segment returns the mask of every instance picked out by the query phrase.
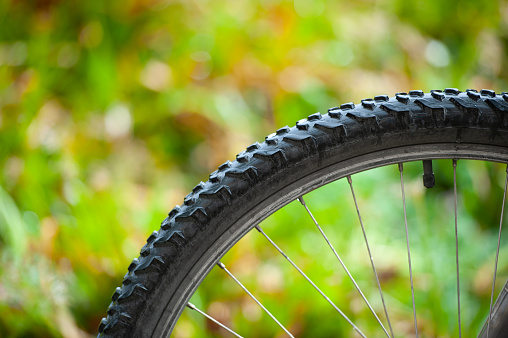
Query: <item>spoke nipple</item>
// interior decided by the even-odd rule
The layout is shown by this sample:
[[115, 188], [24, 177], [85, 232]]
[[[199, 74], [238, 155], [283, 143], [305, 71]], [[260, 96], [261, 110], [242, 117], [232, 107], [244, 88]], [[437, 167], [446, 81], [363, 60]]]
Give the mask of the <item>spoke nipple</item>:
[[217, 265], [218, 266], [222, 269], [225, 269], [225, 265], [221, 262], [218, 262]]
[[398, 167], [400, 172], [404, 171], [403, 170], [403, 163], [398, 163]]
[[303, 205], [305, 206], [305, 200], [304, 202], [303, 197], [298, 197], [298, 201]]
[[453, 159], [453, 167], [456, 168], [457, 166], [457, 159]]
[[506, 171], [508, 174], [508, 166], [507, 164]]
[[189, 302], [187, 303], [187, 307], [188, 307], [193, 310], [197, 309], [196, 308], [195, 305]]
[[350, 175], [348, 175], [347, 178], [348, 183], [351, 185], [352, 184], [352, 180]]
[[255, 228], [258, 232], [262, 232], [262, 231], [259, 225], [256, 225]]

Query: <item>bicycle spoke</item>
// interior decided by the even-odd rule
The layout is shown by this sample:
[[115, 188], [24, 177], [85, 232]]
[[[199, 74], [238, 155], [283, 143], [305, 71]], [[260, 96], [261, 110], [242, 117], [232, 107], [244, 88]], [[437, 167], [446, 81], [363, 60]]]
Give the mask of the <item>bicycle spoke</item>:
[[491, 295], [490, 306], [488, 318], [487, 331], [487, 338], [489, 337], [490, 322], [491, 320], [493, 302], [493, 298], [497, 273], [498, 257], [499, 257], [500, 245], [502, 226], [504, 215], [504, 211], [506, 200], [507, 191], [508, 183], [508, 165], [506, 171], [507, 173], [505, 181], [504, 191], [501, 212], [500, 219], [499, 232], [498, 237], [497, 248], [495, 260], [495, 264], [493, 280]]
[[388, 323], [392, 338], [394, 336], [393, 331], [390, 320], [388, 314], [387, 309], [384, 298], [379, 279], [375, 266], [374, 261], [367, 238], [362, 219], [359, 209], [354, 190], [352, 183], [352, 179], [349, 174], [347, 177], [348, 184], [349, 183], [352, 195], [355, 205], [359, 220], [362, 230], [367, 249], [370, 258], [371, 264], [376, 280], [377, 285], [379, 290], [384, 310]]
[[459, 264], [458, 239], [458, 223], [457, 200], [457, 178], [456, 174], [457, 160], [453, 158], [453, 165], [454, 187], [454, 200], [455, 222], [455, 227], [456, 261], [457, 287], [458, 314], [459, 337], [461, 337], [461, 322], [460, 299]]
[[406, 203], [404, 186], [403, 173], [403, 163], [398, 164], [400, 174], [401, 186], [403, 204], [404, 218], [405, 221], [406, 239], [408, 258], [408, 261], [410, 277], [411, 288], [413, 308], [414, 320], [415, 329], [416, 337], [418, 338], [418, 333], [416, 313], [415, 305], [414, 292], [412, 273], [411, 259], [410, 252], [409, 238], [408, 227], [407, 216]]
[[289, 258], [261, 228], [258, 224], [255, 227], [274, 247], [304, 278], [313, 286], [330, 305], [350, 324], [362, 337], [367, 338], [352, 321], [332, 302], [329, 297], [325, 295], [307, 275]]
[[294, 337], [277, 319], [273, 316], [271, 312], [264, 307], [246, 287], [228, 270], [223, 263], [220, 262], [216, 264], [223, 270], [241, 287], [258, 305], [276, 322], [290, 337]]
[[187, 303], [187, 307], [199, 313], [223, 328], [229, 332], [237, 337], [242, 338], [244, 338], [226, 326], [204, 312], [202, 311], [193, 304], [189, 302]]
[[347, 274], [357, 290], [380, 325], [387, 336], [390, 337], [390, 336], [378, 317], [359, 287], [347, 268], [333, 246], [324, 232], [309, 209], [302, 197], [297, 198], [304, 207], [323, 237], [336, 257]]

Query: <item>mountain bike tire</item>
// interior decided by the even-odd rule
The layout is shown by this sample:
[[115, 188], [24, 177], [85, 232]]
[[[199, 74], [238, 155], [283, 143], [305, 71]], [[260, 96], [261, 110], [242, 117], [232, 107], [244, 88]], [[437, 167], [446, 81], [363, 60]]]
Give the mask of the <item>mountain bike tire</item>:
[[[291, 201], [316, 188], [351, 174], [387, 164], [419, 160], [445, 158], [475, 159], [508, 163], [508, 93], [497, 94], [491, 90], [468, 90], [464, 92], [449, 88], [426, 93], [416, 90], [391, 96], [383, 95], [363, 100], [356, 106], [351, 102], [329, 109], [327, 114], [315, 113], [297, 122], [293, 128], [283, 127], [267, 137], [263, 143], [255, 143], [239, 154], [233, 162], [227, 161], [211, 174], [207, 182], [200, 182], [185, 198], [182, 206], [176, 206], [162, 223], [161, 228], [150, 235], [138, 258], [132, 261], [120, 287], [114, 293], [106, 315], [99, 327], [99, 337], [164, 337], [169, 335], [192, 294], [209, 271], [234, 244], [262, 220]], [[507, 325], [501, 325], [500, 332], [507, 332]], [[491, 329], [490, 337], [498, 336]]]

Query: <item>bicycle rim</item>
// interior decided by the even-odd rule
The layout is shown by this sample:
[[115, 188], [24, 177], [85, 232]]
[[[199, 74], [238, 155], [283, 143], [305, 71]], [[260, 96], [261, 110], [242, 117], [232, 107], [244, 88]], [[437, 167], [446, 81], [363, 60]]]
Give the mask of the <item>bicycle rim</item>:
[[[504, 99], [489, 91], [460, 93], [455, 90], [448, 90], [443, 93], [436, 91], [426, 95], [417, 91], [399, 95], [390, 100], [384, 96], [362, 102], [361, 109], [349, 103], [329, 112], [327, 124], [320, 123], [322, 117], [315, 114], [298, 124], [294, 131], [286, 129], [269, 136], [262, 146], [255, 144], [237, 157], [237, 162], [252, 164], [240, 172], [234, 164], [226, 163], [211, 175], [208, 183], [217, 184], [214, 190], [202, 182], [186, 199], [183, 207], [175, 209], [163, 223], [162, 230], [150, 237], [139, 260], [133, 261], [124, 280], [124, 286], [116, 291], [106, 319], [101, 324], [101, 335], [122, 335], [132, 327], [144, 336], [163, 336], [168, 334], [194, 291], [204, 277], [225, 253], [244, 235], [265, 218], [288, 203], [317, 188], [335, 180], [366, 170], [395, 163], [446, 158], [459, 159], [472, 159], [508, 163], [507, 136]], [[228, 180], [238, 178], [242, 181], [235, 187], [243, 193], [236, 197]], [[332, 140], [323, 146], [320, 142], [320, 137]], [[243, 160], [249, 152], [254, 153], [248, 161]], [[266, 168], [269, 174], [259, 175]], [[286, 147], [278, 145], [284, 141]], [[209, 205], [216, 205], [215, 211]]]

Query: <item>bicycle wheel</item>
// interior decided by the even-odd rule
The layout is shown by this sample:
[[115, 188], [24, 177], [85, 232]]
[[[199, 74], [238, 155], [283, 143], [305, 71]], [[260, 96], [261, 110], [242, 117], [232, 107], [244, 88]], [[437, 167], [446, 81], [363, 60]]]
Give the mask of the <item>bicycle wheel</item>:
[[[114, 293], [108, 311], [99, 328], [99, 337], [161, 337], [169, 335], [191, 296], [203, 279], [224, 254], [240, 239], [264, 219], [290, 202], [315, 189], [341, 178], [370, 169], [391, 164], [434, 159], [470, 159], [508, 163], [508, 94], [497, 95], [490, 90], [460, 92], [456, 88], [442, 91], [436, 90], [428, 94], [418, 91], [397, 94], [391, 98], [385, 95], [363, 100], [359, 106], [349, 103], [331, 109], [324, 115], [317, 113], [297, 122], [294, 128], [285, 127], [268, 136], [262, 144], [255, 143], [237, 156], [235, 161], [225, 163], [211, 174], [208, 181], [199, 183], [185, 199], [183, 205], [175, 207], [162, 223], [160, 230], [152, 233], [136, 259], [129, 266], [121, 286]], [[506, 319], [501, 310], [496, 317]]]

